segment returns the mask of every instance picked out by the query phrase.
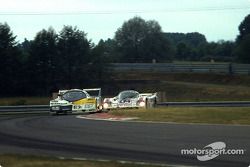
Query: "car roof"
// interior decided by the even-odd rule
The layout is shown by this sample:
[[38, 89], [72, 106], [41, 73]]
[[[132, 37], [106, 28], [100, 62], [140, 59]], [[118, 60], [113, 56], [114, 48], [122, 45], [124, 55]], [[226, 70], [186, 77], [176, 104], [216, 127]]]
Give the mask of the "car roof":
[[127, 92], [140, 93], [134, 90], [123, 90], [125, 91], [121, 91], [119, 94]]
[[64, 95], [65, 93], [72, 92], [82, 92], [86, 94], [88, 97], [89, 95], [85, 90], [79, 89], [68, 89], [70, 90], [65, 90], [59, 91], [59, 94]]

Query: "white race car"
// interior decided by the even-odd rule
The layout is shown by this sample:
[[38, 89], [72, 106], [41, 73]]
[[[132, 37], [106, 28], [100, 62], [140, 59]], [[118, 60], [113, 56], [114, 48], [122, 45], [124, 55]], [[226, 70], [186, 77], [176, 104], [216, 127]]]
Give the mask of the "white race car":
[[102, 109], [101, 98], [101, 88], [96, 88], [92, 89], [79, 89], [63, 90], [59, 90], [58, 97], [55, 99], [50, 101], [50, 111], [52, 114], [65, 113], [72, 112], [76, 112], [78, 111], [83, 112], [98, 111]]
[[131, 90], [126, 90], [119, 93], [118, 96], [116, 96], [112, 98], [105, 98], [103, 101], [103, 109], [107, 110], [117, 108], [144, 108], [153, 107], [156, 105], [157, 101], [157, 97], [156, 93], [138, 93], [137, 91]]

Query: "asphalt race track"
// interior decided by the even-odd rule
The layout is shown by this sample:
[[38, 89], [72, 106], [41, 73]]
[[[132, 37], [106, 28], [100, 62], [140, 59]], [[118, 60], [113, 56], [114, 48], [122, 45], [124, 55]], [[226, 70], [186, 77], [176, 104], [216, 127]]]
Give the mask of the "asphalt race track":
[[[213, 125], [170, 124], [162, 123], [146, 123], [124, 122], [99, 121], [80, 119], [74, 115], [56, 116], [27, 116], [4, 116], [0, 117], [0, 153], [16, 153], [54, 156], [58, 157], [77, 158], [105, 159], [112, 160], [124, 160], [131, 161], [179, 165], [196, 166], [227, 166], [248, 167], [250, 164], [250, 126], [235, 126]], [[188, 149], [197, 148], [201, 149], [209, 144], [220, 141], [225, 142], [228, 149], [245, 149], [244, 155], [221, 155], [209, 161], [202, 162], [198, 160], [195, 155], [181, 155], [181, 149]]]

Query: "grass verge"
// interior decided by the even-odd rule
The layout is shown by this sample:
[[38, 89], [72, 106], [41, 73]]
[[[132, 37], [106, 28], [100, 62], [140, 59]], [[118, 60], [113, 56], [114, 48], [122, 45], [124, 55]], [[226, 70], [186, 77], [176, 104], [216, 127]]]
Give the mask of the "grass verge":
[[188, 123], [196, 123], [219, 124], [233, 124], [250, 125], [250, 108], [246, 107], [184, 107], [163, 107], [165, 108], [143, 109], [132, 109], [114, 110], [109, 113], [120, 116], [138, 117], [140, 121], [155, 121], [165, 122]]
[[121, 73], [114, 75], [115, 85], [117, 90], [134, 89], [140, 92], [166, 92], [163, 101], [250, 101], [250, 76], [233, 76], [218, 74], [211, 74], [181, 73], [155, 73], [131, 72], [129, 73]]
[[16, 155], [0, 155], [0, 166], [5, 167], [54, 167], [108, 167], [157, 167], [155, 164], [155, 166], [151, 165], [146, 165], [130, 164], [114, 162], [111, 161], [105, 162], [85, 160], [79, 161], [81, 160], [69, 160], [65, 159], [65, 160], [55, 158], [45, 157], [32, 156]]

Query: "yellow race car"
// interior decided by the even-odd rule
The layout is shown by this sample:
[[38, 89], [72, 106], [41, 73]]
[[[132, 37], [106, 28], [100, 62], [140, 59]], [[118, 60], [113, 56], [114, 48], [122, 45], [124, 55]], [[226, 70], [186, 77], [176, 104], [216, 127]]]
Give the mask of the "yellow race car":
[[92, 89], [77, 89], [63, 90], [59, 90], [58, 97], [55, 99], [50, 101], [50, 110], [51, 114], [67, 113], [70, 112], [70, 113], [75, 112], [93, 112], [102, 110], [101, 92], [101, 88], [94, 88]]

